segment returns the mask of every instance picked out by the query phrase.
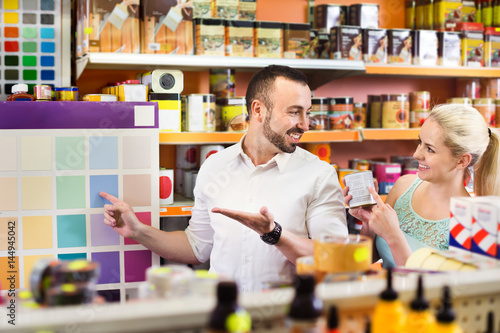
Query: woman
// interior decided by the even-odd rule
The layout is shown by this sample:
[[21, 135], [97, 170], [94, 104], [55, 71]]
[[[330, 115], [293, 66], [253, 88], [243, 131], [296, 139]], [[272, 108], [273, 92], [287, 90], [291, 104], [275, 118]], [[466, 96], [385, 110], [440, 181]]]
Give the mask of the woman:
[[[375, 238], [375, 244], [385, 267], [403, 266], [411, 253], [421, 247], [430, 247], [442, 250], [449, 248], [449, 215], [450, 197], [470, 196], [464, 185], [470, 177], [468, 167], [474, 167], [474, 189], [476, 196], [500, 195], [500, 172], [499, 135], [488, 128], [482, 115], [474, 108], [460, 104], [448, 104], [435, 107], [423, 125], [419, 137], [419, 144], [413, 156], [419, 162], [418, 175], [406, 175], [399, 178], [391, 190], [384, 203], [373, 188], [368, 188], [378, 203], [374, 206], [350, 209], [349, 213], [363, 222], [362, 233]], [[345, 187], [343, 193], [347, 205], [352, 197]]]

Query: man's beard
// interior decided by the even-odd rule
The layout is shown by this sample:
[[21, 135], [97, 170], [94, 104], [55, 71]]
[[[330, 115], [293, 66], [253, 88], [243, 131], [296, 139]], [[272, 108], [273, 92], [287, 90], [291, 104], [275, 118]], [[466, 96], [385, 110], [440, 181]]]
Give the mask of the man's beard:
[[264, 120], [263, 126], [264, 130], [264, 135], [269, 141], [283, 152], [288, 153], [293, 153], [296, 149], [297, 144], [293, 143], [289, 144], [286, 141], [286, 135], [293, 133], [303, 134], [303, 131], [297, 128], [289, 129], [284, 137], [273, 131], [270, 126], [272, 113], [271, 110]]

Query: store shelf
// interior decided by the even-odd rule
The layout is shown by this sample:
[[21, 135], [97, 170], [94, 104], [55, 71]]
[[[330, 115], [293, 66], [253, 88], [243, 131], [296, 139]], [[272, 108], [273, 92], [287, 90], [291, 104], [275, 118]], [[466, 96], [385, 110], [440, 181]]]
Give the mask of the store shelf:
[[428, 66], [423, 66], [411, 65], [407, 66], [392, 64], [385, 65], [365, 65], [366, 70], [366, 74], [373, 75], [386, 75], [409, 76], [421, 76], [444, 77], [500, 77], [500, 68], [488, 68], [458, 67]]
[[160, 217], [188, 216], [190, 216], [192, 207], [194, 203], [192, 199], [187, 198], [179, 194], [175, 193], [174, 196], [174, 203], [171, 205], [160, 205]]
[[[349, 142], [369, 140], [417, 140], [420, 129], [363, 129], [361, 130], [333, 131], [309, 131], [304, 134], [300, 143], [338, 142]], [[165, 132], [161, 131], [159, 138], [160, 144], [229, 144], [238, 142], [244, 134], [243, 132]]]
[[420, 132], [420, 128], [413, 129], [361, 129], [361, 139], [364, 140], [418, 140], [418, 136]]
[[312, 89], [316, 88], [332, 80], [354, 74], [365, 73], [364, 63], [361, 61], [349, 61], [325, 59], [301, 59], [267, 58], [229, 57], [186, 55], [144, 54], [106, 53], [90, 53], [77, 60], [76, 65], [76, 80], [80, 77], [81, 73], [86, 69], [114, 69], [119, 70], [132, 69], [149, 71], [154, 69], [165, 68], [171, 68], [186, 71], [199, 71], [217, 68], [231, 68], [236, 70], [249, 71], [256, 71], [269, 65], [273, 64], [284, 65], [302, 70], [309, 75], [309, 83]]

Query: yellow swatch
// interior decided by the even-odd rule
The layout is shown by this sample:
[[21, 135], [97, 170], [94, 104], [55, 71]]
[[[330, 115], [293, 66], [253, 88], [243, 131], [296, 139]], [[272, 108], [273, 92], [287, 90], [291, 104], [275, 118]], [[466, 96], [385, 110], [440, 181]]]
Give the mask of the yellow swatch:
[[52, 208], [52, 200], [51, 181], [51, 177], [22, 177], [21, 182], [22, 194], [21, 205], [23, 210], [50, 209]]
[[53, 259], [53, 255], [35, 255], [31, 256], [24, 256], [24, 288], [29, 289], [30, 287], [30, 278], [34, 264], [39, 260], [43, 258], [48, 258]]
[[18, 0], [4, 0], [4, 9], [15, 10], [19, 9], [19, 5]]
[[[0, 257], [0, 278], [1, 290], [6, 290], [10, 289], [12, 282], [14, 285], [15, 289], [19, 289], [20, 285], [19, 270], [19, 257], [10, 258], [8, 257]], [[11, 273], [15, 271], [17, 273]]]
[[15, 24], [19, 23], [18, 13], [12, 12], [5, 12], [4, 15], [4, 23], [9, 24]]
[[23, 249], [40, 249], [51, 248], [53, 247], [52, 230], [52, 216], [26, 216], [22, 218], [23, 240]]
[[51, 170], [52, 165], [51, 146], [51, 137], [21, 137], [21, 162], [22, 170]]

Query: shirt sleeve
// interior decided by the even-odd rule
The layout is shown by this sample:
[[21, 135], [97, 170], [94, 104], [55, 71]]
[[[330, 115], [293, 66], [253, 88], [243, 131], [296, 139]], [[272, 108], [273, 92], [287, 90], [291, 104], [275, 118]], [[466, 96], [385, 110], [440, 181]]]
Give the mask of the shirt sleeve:
[[308, 207], [306, 217], [306, 222], [310, 238], [315, 239], [319, 238], [321, 234], [325, 233], [334, 234], [342, 236], [347, 236], [348, 232], [346, 220], [346, 209], [343, 200], [342, 191], [336, 171], [333, 167], [329, 167], [326, 171], [322, 172], [316, 181], [313, 198]]
[[210, 257], [211, 252], [213, 245], [213, 241], [214, 231], [210, 224], [210, 217], [207, 208], [206, 200], [202, 192], [196, 186], [194, 190], [195, 203], [192, 209], [189, 224], [185, 231], [193, 251], [198, 261], [202, 263], [207, 261]]

